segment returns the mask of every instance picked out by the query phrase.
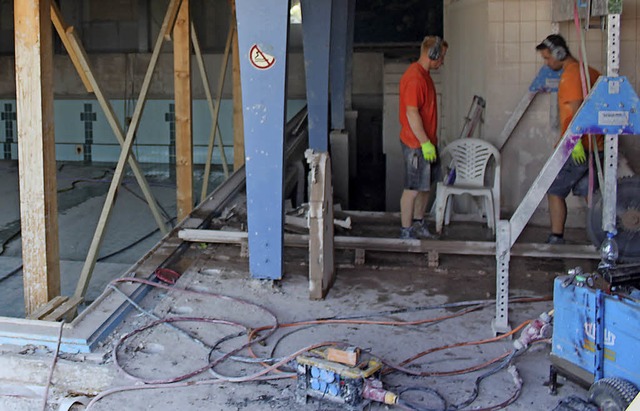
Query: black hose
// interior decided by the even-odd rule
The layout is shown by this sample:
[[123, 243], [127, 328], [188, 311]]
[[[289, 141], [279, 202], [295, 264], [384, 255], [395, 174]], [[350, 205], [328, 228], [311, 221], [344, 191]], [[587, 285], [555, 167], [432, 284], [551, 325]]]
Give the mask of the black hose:
[[453, 405], [447, 408], [447, 411], [456, 411], [466, 407], [473, 403], [477, 398], [479, 394], [479, 388], [481, 381], [490, 376], [493, 375], [507, 367], [519, 351], [514, 350], [499, 364], [493, 368], [476, 378], [473, 391], [470, 397], [462, 403]]
[[[398, 393], [398, 400], [396, 404], [397, 405], [404, 409], [414, 411], [447, 411], [447, 402], [443, 396], [436, 390], [428, 387], [409, 387], [404, 389]], [[439, 408], [428, 408], [422, 407], [399, 397], [403, 394], [411, 391], [415, 391], [424, 392], [431, 395], [435, 396], [443, 405]]]

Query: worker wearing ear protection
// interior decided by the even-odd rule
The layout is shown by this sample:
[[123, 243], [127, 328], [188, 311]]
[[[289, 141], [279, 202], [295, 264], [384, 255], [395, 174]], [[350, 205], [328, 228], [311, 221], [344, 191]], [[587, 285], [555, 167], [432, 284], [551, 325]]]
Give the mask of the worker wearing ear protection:
[[[572, 190], [575, 195], [587, 198], [588, 193], [589, 179], [589, 168], [587, 160], [587, 153], [597, 148], [597, 152], [602, 153], [604, 146], [604, 140], [602, 135], [596, 137], [595, 148], [590, 135], [584, 135], [577, 143], [572, 152], [571, 156], [563, 166], [547, 193], [551, 225], [551, 232], [546, 242], [552, 244], [564, 244], [564, 231], [567, 213], [566, 198]], [[564, 134], [584, 99], [580, 69], [580, 63], [571, 54], [564, 38], [556, 34], [551, 34], [536, 46], [547, 66], [555, 71], [563, 70], [558, 87], [558, 105], [560, 124], [560, 136], [556, 145]], [[600, 74], [597, 70], [589, 67], [588, 76], [591, 86], [595, 83]], [[594, 189], [597, 188], [597, 179], [594, 179]]]
[[448, 43], [438, 36], [426, 36], [423, 41], [418, 61], [410, 65], [401, 78], [399, 90], [399, 119], [401, 126], [400, 138], [402, 147], [405, 169], [404, 188], [400, 201], [402, 231], [399, 238], [433, 238], [424, 219], [431, 184], [439, 178], [440, 168], [437, 153], [437, 119], [438, 115], [435, 85], [430, 75], [430, 71], [439, 69], [443, 64], [448, 47]]

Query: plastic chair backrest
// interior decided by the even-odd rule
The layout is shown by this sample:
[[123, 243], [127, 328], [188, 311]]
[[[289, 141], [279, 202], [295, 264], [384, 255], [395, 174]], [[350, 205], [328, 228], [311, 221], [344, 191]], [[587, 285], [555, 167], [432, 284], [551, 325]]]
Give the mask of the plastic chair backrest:
[[462, 138], [454, 141], [445, 147], [441, 155], [442, 158], [451, 157], [456, 173], [456, 178], [453, 186], [485, 187], [485, 175], [488, 163], [492, 156], [495, 158], [496, 166], [499, 167], [500, 163], [500, 155], [497, 149], [490, 143], [484, 140], [473, 138]]

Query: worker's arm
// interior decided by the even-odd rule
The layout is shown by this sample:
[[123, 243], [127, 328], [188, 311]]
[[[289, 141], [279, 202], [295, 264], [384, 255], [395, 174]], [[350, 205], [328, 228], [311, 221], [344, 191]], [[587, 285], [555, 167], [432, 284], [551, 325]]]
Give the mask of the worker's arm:
[[426, 143], [429, 139], [424, 128], [420, 114], [417, 107], [411, 106], [407, 106], [406, 111], [407, 118], [411, 129], [413, 133], [417, 138], [421, 144]]
[[[578, 140], [571, 153], [573, 161], [577, 164], [584, 164], [586, 161], [586, 154], [581, 140]], [[570, 123], [582, 104], [582, 100], [574, 100], [565, 103], [569, 108], [572, 115], [565, 120], [565, 124], [562, 125], [562, 130], [567, 130]], [[562, 138], [562, 136], [559, 137]]]
[[572, 115], [565, 118], [560, 125], [561, 133], [556, 144], [557, 145], [562, 137], [566, 131], [573, 118], [582, 104], [582, 100], [575, 100], [562, 103], [568, 108], [568, 112], [572, 113]]
[[571, 116], [566, 119], [566, 124], [563, 124], [563, 125], [562, 129], [566, 131], [570, 123], [580, 107], [582, 103], [582, 100], [573, 100], [575, 101], [571, 101], [564, 103], [570, 108], [570, 112], [573, 113]]
[[432, 144], [425, 131], [420, 114], [416, 106], [407, 106], [407, 117], [412, 131], [419, 141], [421, 145], [422, 153], [425, 160], [429, 162], [433, 162], [437, 159], [436, 147]]

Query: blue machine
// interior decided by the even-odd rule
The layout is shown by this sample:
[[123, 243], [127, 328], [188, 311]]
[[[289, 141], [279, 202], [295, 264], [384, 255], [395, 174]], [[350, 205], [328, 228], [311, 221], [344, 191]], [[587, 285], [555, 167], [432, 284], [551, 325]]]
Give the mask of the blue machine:
[[578, 275], [557, 277], [554, 284], [554, 311], [553, 340], [551, 356], [552, 368], [551, 377], [552, 391], [555, 390], [555, 373], [561, 373], [583, 384], [591, 384], [603, 378], [620, 378], [640, 387], [640, 292], [635, 288], [621, 288], [612, 294], [593, 287], [593, 277]]

